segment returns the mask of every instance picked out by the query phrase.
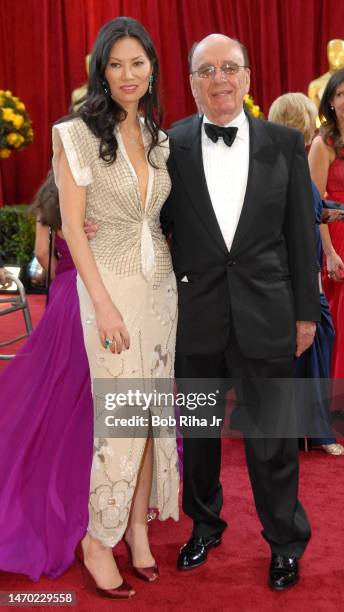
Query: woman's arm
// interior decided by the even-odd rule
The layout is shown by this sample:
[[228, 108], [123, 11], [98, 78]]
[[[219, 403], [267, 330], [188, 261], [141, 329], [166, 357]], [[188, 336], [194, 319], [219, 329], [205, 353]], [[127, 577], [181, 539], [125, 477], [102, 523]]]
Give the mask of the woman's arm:
[[[49, 227], [41, 224], [38, 217], [36, 224], [36, 228], [35, 243], [34, 252], [37, 259], [46, 273], [48, 271], [49, 261]], [[54, 255], [52, 249], [51, 270], [51, 280], [55, 277], [56, 262], [56, 258]]]
[[331, 149], [322, 140], [321, 136], [317, 136], [313, 141], [310, 150], [308, 158], [310, 169], [311, 177], [323, 198], [325, 196], [329, 167], [332, 161]]
[[[308, 159], [310, 168], [311, 177], [323, 198], [325, 196], [328, 177], [328, 173], [330, 165], [333, 161], [334, 153], [323, 141], [320, 135], [313, 140], [310, 150]], [[330, 235], [329, 230], [327, 225], [321, 223], [320, 230], [323, 250], [326, 257], [327, 272], [330, 278], [338, 281], [343, 280], [344, 266], [342, 259], [336, 252], [333, 246]]]
[[101, 278], [83, 228], [85, 218], [86, 202], [86, 187], [78, 186], [74, 180], [63, 148], [61, 148], [58, 164], [60, 206], [62, 221], [62, 230], [77, 269], [89, 293], [95, 308], [97, 324], [101, 342], [105, 347], [105, 339], [115, 340], [110, 347], [112, 352], [120, 353], [124, 347], [129, 349], [129, 335], [120, 313], [112, 302]]
[[333, 280], [340, 281], [344, 281], [344, 264], [340, 256], [336, 252], [332, 244], [328, 226], [327, 224], [320, 224], [320, 232], [323, 250], [326, 257], [326, 264], [327, 270], [329, 277]]

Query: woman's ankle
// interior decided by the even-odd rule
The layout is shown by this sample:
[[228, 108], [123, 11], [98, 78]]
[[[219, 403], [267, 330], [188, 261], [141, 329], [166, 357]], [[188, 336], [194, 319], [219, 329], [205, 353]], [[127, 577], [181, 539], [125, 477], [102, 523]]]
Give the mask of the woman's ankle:
[[128, 527], [124, 536], [126, 542], [130, 548], [131, 552], [133, 565], [136, 567], [145, 567], [153, 565], [155, 561], [150, 549], [150, 545], [148, 535], [148, 528], [147, 524], [141, 523], [133, 524]]
[[89, 535], [91, 534], [86, 534], [85, 538], [83, 539], [82, 544], [84, 552], [88, 557], [92, 557], [96, 558], [102, 555], [107, 551], [111, 551], [111, 548], [106, 546], [101, 542], [97, 539]]
[[129, 536], [129, 538], [133, 537], [138, 534], [147, 533], [148, 533], [148, 526], [146, 520], [145, 522], [133, 523], [132, 523], [128, 525], [125, 533], [125, 537]]

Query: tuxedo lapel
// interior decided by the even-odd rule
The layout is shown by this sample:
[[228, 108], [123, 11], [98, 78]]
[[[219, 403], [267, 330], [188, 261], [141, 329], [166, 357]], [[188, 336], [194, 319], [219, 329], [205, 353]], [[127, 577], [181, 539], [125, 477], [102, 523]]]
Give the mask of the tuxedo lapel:
[[183, 185], [188, 195], [191, 204], [213, 240], [215, 240], [221, 249], [228, 253], [228, 250], [223, 238], [211, 201], [206, 181], [203, 164], [201, 138], [202, 119], [197, 116], [189, 122], [184, 131], [183, 137], [178, 136], [178, 141], [173, 143], [174, 157], [178, 171], [181, 177]]
[[[192, 206], [211, 237], [218, 244], [222, 251], [228, 255], [228, 250], [222, 235], [211, 201], [205, 177], [202, 155], [201, 136], [202, 119], [195, 117], [184, 128], [182, 135], [178, 133], [178, 138], [171, 142], [177, 169]], [[273, 167], [280, 150], [279, 144], [273, 142], [265, 127], [265, 121], [255, 119], [247, 115], [249, 123], [249, 134], [250, 138], [249, 151], [249, 166], [247, 184], [243, 206], [230, 251], [231, 256], [236, 253], [245, 235], [250, 228], [257, 215], [257, 204], [264, 196], [264, 192], [271, 181]]]
[[262, 190], [266, 190], [266, 187], [271, 180], [272, 167], [274, 164], [279, 151], [279, 146], [272, 141], [265, 127], [265, 121], [254, 119], [247, 114], [249, 122], [249, 133], [250, 137], [249, 152], [249, 165], [247, 185], [244, 200], [243, 206], [230, 251], [231, 255], [237, 251], [245, 235], [250, 228], [257, 214], [257, 204], [260, 200]]

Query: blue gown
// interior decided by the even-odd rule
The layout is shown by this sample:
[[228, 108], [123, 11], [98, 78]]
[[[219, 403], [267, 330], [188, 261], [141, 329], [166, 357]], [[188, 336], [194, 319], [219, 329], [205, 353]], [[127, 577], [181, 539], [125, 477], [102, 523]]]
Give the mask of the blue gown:
[[[329, 444], [335, 443], [336, 439], [332, 435], [329, 407], [330, 399], [324, 399], [324, 387], [319, 379], [329, 379], [333, 343], [335, 332], [333, 327], [328, 303], [323, 292], [320, 296], [321, 306], [321, 321], [316, 323], [316, 333], [314, 341], [310, 348], [306, 351], [296, 360], [294, 374], [295, 378], [301, 378], [314, 379], [313, 397], [316, 403], [317, 411], [312, 419], [311, 430], [320, 437], [310, 437], [310, 445]], [[313, 199], [316, 223], [316, 235], [317, 253], [319, 268], [321, 270], [322, 256], [322, 247], [320, 233], [320, 226], [323, 210], [323, 206], [320, 194], [316, 186], [312, 182], [313, 194]]]

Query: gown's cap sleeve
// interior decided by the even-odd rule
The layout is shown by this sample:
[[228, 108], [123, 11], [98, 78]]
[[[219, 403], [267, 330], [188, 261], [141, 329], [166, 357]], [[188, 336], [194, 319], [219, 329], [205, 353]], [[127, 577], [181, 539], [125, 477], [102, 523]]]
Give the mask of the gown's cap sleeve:
[[70, 169], [75, 182], [79, 186], [88, 186], [92, 181], [92, 173], [88, 157], [87, 134], [88, 129], [82, 120], [71, 120], [55, 125], [52, 130], [53, 158], [52, 162], [56, 184], [59, 188], [58, 165], [59, 158], [61, 151], [62, 146], [65, 152]]

